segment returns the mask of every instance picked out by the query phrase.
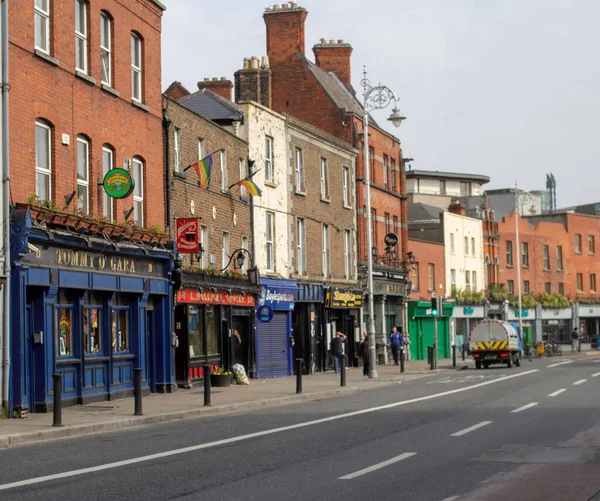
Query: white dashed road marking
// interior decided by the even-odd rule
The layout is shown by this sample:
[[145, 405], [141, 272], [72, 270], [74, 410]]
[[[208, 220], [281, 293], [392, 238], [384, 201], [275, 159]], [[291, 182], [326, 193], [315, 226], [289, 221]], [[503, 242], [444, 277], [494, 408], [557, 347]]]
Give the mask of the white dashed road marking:
[[554, 397], [566, 391], [566, 389], [560, 389], [548, 395], [550, 397]]
[[574, 382], [573, 385], [579, 385], [587, 381], [587, 379], [581, 379], [581, 380]]
[[492, 421], [484, 421], [468, 428], [462, 430], [450, 435], [456, 437], [464, 435], [478, 429], [488, 425], [492, 423]]
[[349, 480], [377, 470], [390, 465], [411, 457], [417, 454], [415, 453], [405, 453], [400, 455], [383, 462], [374, 465], [355, 472], [344, 476], [339, 478], [339, 480]]
[[515, 413], [521, 412], [523, 411], [536, 406], [538, 405], [538, 402], [532, 402], [532, 403], [525, 405], [519, 408], [512, 411], [510, 412]]

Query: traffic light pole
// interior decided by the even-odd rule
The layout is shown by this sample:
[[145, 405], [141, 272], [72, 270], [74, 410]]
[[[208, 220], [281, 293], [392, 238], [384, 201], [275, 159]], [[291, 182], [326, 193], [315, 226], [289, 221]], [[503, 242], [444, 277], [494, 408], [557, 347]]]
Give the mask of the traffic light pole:
[[436, 314], [434, 317], [434, 338], [433, 361], [433, 368], [437, 370], [438, 354], [438, 317], [440, 313], [439, 305], [440, 301], [438, 300], [441, 298], [435, 297], [436, 305]]

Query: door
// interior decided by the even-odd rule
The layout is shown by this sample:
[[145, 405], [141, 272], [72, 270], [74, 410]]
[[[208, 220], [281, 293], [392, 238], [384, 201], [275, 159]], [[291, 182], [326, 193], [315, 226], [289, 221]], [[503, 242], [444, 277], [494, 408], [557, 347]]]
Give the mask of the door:
[[[191, 305], [189, 313], [187, 305], [177, 305], [175, 309], [175, 332], [178, 339], [178, 345], [175, 351], [176, 377], [177, 382], [181, 384], [187, 384], [189, 380], [189, 358], [191, 353], [196, 354], [196, 344], [202, 347], [199, 325], [198, 307]], [[188, 313], [190, 316], [189, 321], [194, 331], [194, 342], [190, 343], [188, 332]], [[197, 355], [201, 354], [199, 350]]]
[[258, 376], [263, 378], [276, 377], [280, 377], [289, 375], [288, 362], [288, 348], [289, 344], [287, 319], [289, 314], [285, 312], [274, 312], [272, 321], [260, 324], [260, 329], [258, 333], [257, 352], [257, 364]]
[[23, 405], [27, 405], [28, 408], [31, 409], [34, 401], [33, 394], [33, 387], [35, 379], [35, 366], [33, 362], [34, 335], [33, 330], [32, 306], [30, 302], [27, 302], [25, 313], [25, 346], [23, 352], [23, 365], [21, 373], [23, 393]]
[[232, 356], [233, 364], [241, 364], [244, 368], [247, 375], [249, 372], [249, 350], [250, 328], [250, 318], [247, 316], [232, 316], [232, 335], [231, 339], [232, 345]]
[[145, 372], [149, 387], [153, 393], [156, 391], [155, 385], [156, 383], [156, 379], [154, 371], [155, 365], [154, 335], [154, 323], [155, 317], [154, 310], [147, 310], [146, 315], [146, 363]]

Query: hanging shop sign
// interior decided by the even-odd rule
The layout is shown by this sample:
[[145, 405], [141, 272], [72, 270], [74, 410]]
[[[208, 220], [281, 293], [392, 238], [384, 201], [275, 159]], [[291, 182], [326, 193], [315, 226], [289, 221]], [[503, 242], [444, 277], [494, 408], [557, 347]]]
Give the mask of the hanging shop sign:
[[221, 291], [214, 292], [206, 291], [202, 291], [194, 289], [181, 289], [177, 291], [176, 300], [179, 303], [208, 304], [215, 304], [251, 307], [255, 306], [255, 296], [239, 293], [229, 293]]
[[178, 218], [176, 221], [176, 240], [177, 250], [181, 253], [195, 253], [199, 252], [199, 218]]
[[387, 246], [392, 247], [396, 246], [398, 243], [399, 239], [397, 234], [393, 233], [389, 233], [384, 237], [384, 241]]
[[268, 306], [261, 306], [257, 308], [257, 310], [256, 315], [258, 320], [261, 322], [266, 323], [271, 321], [273, 317], [273, 310]]
[[154, 261], [133, 258], [120, 255], [110, 255], [78, 250], [54, 247], [39, 247], [25, 255], [21, 261], [24, 264], [46, 267], [54, 267], [73, 270], [88, 271], [97, 271], [107, 273], [117, 273], [125, 275], [138, 275], [154, 277], [163, 277], [163, 265]]
[[109, 170], [104, 177], [102, 185], [107, 195], [113, 198], [119, 199], [128, 197], [133, 192], [135, 185], [134, 179], [126, 169], [119, 168]]
[[328, 289], [326, 296], [326, 306], [330, 308], [358, 308], [362, 307], [362, 292], [356, 292], [344, 290], [332, 289]]

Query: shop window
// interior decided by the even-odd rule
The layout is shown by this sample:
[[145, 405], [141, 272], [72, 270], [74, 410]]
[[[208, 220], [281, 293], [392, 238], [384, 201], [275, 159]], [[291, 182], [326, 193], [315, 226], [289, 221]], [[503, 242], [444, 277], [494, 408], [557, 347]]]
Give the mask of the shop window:
[[189, 354], [190, 358], [197, 357], [204, 354], [204, 346], [201, 331], [199, 309], [195, 306], [188, 306], [188, 322]]
[[60, 292], [59, 299], [56, 309], [56, 330], [58, 334], [57, 347], [58, 357], [68, 357], [74, 355], [73, 348], [73, 300], [71, 294], [64, 292]]
[[212, 355], [219, 354], [219, 344], [218, 340], [219, 324], [218, 326], [219, 321], [217, 313], [214, 306], [206, 306], [206, 313], [205, 317], [206, 321], [206, 337], [207, 355]]
[[120, 297], [113, 305], [111, 312], [111, 350], [113, 353], [128, 352], [130, 351], [130, 340], [129, 317], [129, 307], [127, 299]]
[[86, 294], [84, 297], [84, 306], [82, 318], [83, 348], [86, 355], [98, 355], [103, 353], [102, 334], [102, 299], [97, 295]]
[[515, 291], [514, 282], [514, 280], [509, 280], [507, 281], [508, 291], [509, 295], [514, 295]]

